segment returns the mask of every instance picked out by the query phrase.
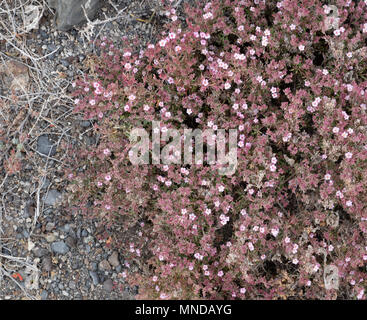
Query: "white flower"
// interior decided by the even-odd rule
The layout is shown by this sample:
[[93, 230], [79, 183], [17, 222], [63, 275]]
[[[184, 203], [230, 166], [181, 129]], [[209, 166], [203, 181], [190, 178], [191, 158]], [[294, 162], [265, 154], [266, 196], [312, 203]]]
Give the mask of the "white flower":
[[305, 47], [304, 45], [299, 45], [299, 47], [298, 47], [300, 51], [304, 51]]
[[347, 152], [345, 155], [345, 156], [347, 159], [351, 159], [353, 155], [351, 152]]
[[271, 230], [271, 234], [275, 237], [277, 237], [278, 233], [279, 233], [279, 229], [274, 228], [272, 229]]
[[220, 185], [218, 188], [219, 193], [220, 192], [223, 192], [225, 188], [223, 187], [225, 186]]
[[210, 19], [214, 18], [213, 17], [212, 13], [210, 12], [209, 12], [205, 14], [204, 13], [203, 17], [205, 20]]
[[[364, 289], [361, 289], [361, 290], [357, 296], [357, 299], [361, 300], [363, 297], [364, 293]], [[367, 32], [367, 28], [366, 26], [366, 31], [364, 32]]]
[[262, 46], [266, 47], [268, 44], [268, 38], [264, 36], [262, 38]]
[[159, 45], [162, 47], [166, 47], [165, 46], [167, 42], [165, 39], [163, 39], [159, 41]]
[[335, 134], [339, 132], [339, 128], [338, 127], [334, 127], [332, 130], [333, 133]]

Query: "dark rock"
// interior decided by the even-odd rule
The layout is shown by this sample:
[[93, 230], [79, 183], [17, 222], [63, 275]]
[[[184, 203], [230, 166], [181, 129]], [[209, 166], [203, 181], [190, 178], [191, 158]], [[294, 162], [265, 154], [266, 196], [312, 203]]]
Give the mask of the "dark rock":
[[78, 25], [86, 21], [85, 15], [82, 6], [85, 8], [85, 11], [89, 19], [93, 19], [98, 10], [100, 6], [100, 0], [48, 0], [48, 5], [52, 8], [56, 8], [56, 13], [55, 20], [57, 29], [63, 31], [68, 31], [73, 27]]
[[34, 215], [35, 208], [35, 204], [33, 200], [28, 200], [26, 204], [23, 212], [23, 216], [25, 217], [29, 217]]
[[55, 155], [56, 151], [56, 146], [51, 143], [47, 135], [43, 135], [39, 137], [37, 143], [37, 151], [42, 154], [49, 156], [51, 156]]

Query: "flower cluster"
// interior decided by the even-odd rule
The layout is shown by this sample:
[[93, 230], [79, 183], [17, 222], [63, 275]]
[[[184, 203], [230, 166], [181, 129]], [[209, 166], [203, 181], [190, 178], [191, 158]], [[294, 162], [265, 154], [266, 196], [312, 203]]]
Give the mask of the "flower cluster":
[[[186, 24], [182, 24], [174, 8], [167, 9], [168, 24], [160, 39], [139, 52], [127, 44], [123, 50], [116, 48], [106, 38], [101, 41], [102, 54], [96, 75], [76, 81], [74, 90], [76, 110], [95, 122], [94, 128], [101, 138], [97, 148], [80, 152], [80, 161], [74, 170], [75, 198], [81, 210], [100, 219], [109, 229], [118, 224], [128, 230], [130, 247], [116, 240], [127, 261], [122, 275], [131, 283], [139, 286], [140, 298], [159, 299], [252, 299], [280, 299], [289, 297], [321, 299], [338, 298], [365, 299], [367, 280], [367, 118], [366, 110], [367, 90], [367, 6], [365, 1], [336, 0], [339, 14], [338, 26], [324, 27], [330, 11], [321, 0], [287, 0], [279, 1], [243, 0], [212, 0], [186, 9]], [[218, 129], [238, 129], [237, 170], [232, 176], [218, 175], [220, 165], [198, 164], [194, 165], [168, 164], [133, 165], [129, 162], [130, 132], [133, 127], [142, 127], [150, 131], [152, 120], [160, 121], [162, 135], [168, 129], [214, 129], [214, 139]], [[331, 265], [337, 268], [337, 286], [326, 272]], [[77, 170], [81, 163], [85, 171]]]

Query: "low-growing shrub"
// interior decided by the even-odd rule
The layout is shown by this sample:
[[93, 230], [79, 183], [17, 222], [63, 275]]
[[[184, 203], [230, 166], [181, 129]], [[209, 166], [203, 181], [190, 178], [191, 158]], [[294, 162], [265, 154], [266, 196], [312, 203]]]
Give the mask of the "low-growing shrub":
[[[101, 136], [97, 147], [78, 151], [79, 161], [69, 173], [78, 210], [104, 223], [109, 230], [120, 229], [125, 231], [109, 239], [124, 254], [126, 261], [122, 274], [130, 284], [139, 285], [139, 298], [160, 299], [281, 299], [286, 298], [309, 299], [365, 299], [367, 272], [367, 114], [367, 1], [335, 0], [333, 7], [320, 0], [251, 1], [247, 0], [213, 0], [186, 7], [186, 22], [178, 19], [175, 10], [168, 6], [167, 17], [172, 21], [167, 24], [160, 40], [140, 51], [128, 44], [121, 50], [104, 38], [99, 44], [102, 51], [95, 73], [86, 78], [77, 80], [74, 85], [76, 111], [95, 121], [94, 130]], [[130, 134], [134, 128], [143, 128], [151, 133], [153, 120], [159, 121], [162, 136], [168, 129], [227, 129], [238, 129], [237, 167], [233, 175], [219, 175], [220, 165], [198, 164], [154, 164], [134, 165], [130, 162], [131, 148]], [[168, 143], [161, 140], [161, 148]]]

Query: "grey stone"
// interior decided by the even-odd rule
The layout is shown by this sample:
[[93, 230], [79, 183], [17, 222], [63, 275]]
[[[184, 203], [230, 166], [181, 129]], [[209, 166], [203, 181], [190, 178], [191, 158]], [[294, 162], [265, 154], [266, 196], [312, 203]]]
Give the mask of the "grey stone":
[[56, 10], [55, 22], [58, 30], [64, 31], [68, 31], [73, 27], [82, 23], [86, 21], [85, 15], [82, 6], [84, 7], [87, 15], [89, 19], [93, 19], [98, 10], [100, 6], [100, 0], [48, 0], [48, 5]]
[[108, 261], [112, 266], [116, 268], [120, 264], [119, 259], [118, 253], [115, 250], [108, 259]]
[[99, 269], [103, 271], [107, 271], [111, 270], [111, 267], [108, 261], [106, 260], [102, 260], [99, 264]]
[[43, 290], [40, 296], [41, 296], [41, 300], [47, 300], [48, 296], [48, 292], [45, 290]]
[[49, 232], [52, 231], [55, 227], [55, 223], [52, 222], [48, 222], [46, 225], [45, 229], [47, 229], [45, 230]]
[[80, 122], [81, 127], [86, 128], [91, 126], [91, 125], [90, 121], [84, 120]]
[[34, 249], [33, 252], [35, 256], [36, 257], [40, 258], [48, 254], [48, 250], [46, 249], [37, 247], [37, 248]]
[[56, 241], [58, 242], [54, 242], [51, 244], [51, 248], [54, 253], [61, 254], [66, 254], [69, 250], [69, 248], [64, 241]]
[[81, 267], [83, 265], [78, 261], [73, 261], [71, 264], [72, 269], [75, 270]]
[[41, 29], [39, 33], [42, 39], [45, 40], [49, 37], [48, 33], [42, 30]]
[[39, 137], [37, 143], [37, 151], [42, 154], [49, 156], [51, 156], [55, 155], [56, 151], [56, 146], [50, 142], [50, 141], [47, 135], [43, 135]]
[[73, 237], [69, 236], [65, 241], [68, 246], [72, 248], [75, 248], [77, 243], [77, 240]]
[[74, 281], [70, 281], [69, 284], [69, 288], [73, 290], [76, 289], [76, 283]]
[[44, 203], [51, 206], [55, 204], [56, 204], [57, 201], [61, 199], [62, 194], [58, 191], [53, 189], [51, 189], [45, 196], [43, 199]]
[[71, 65], [70, 64], [66, 59], [61, 59], [60, 61], [63, 66], [67, 68]]
[[50, 256], [47, 256], [42, 259], [42, 269], [47, 272], [50, 272], [52, 268], [52, 262]]
[[22, 234], [24, 237], [25, 238], [29, 238], [29, 232], [28, 231], [24, 229], [22, 233]]
[[83, 237], [87, 237], [88, 235], [88, 231], [85, 229], [83, 229], [81, 233], [82, 238]]
[[108, 280], [104, 281], [103, 285], [103, 289], [108, 292], [111, 292], [113, 289], [113, 281], [110, 279], [106, 279]]
[[48, 188], [48, 186], [49, 186], [51, 182], [48, 178], [44, 178], [41, 183], [42, 183], [42, 184], [41, 188], [44, 189]]
[[89, 273], [92, 279], [94, 285], [98, 285], [99, 281], [99, 279], [98, 274], [94, 271], [90, 271]]
[[92, 271], [97, 271], [98, 266], [96, 262], [92, 262], [91, 265]]
[[54, 44], [52, 43], [48, 45], [47, 48], [50, 52], [52, 52], [58, 49], [58, 47]]

